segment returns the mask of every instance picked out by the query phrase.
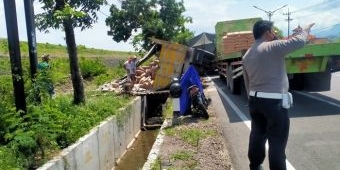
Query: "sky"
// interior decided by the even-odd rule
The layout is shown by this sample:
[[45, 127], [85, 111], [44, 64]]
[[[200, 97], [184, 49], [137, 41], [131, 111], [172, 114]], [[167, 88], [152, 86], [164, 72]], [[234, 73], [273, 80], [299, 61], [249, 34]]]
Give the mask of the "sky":
[[[312, 34], [325, 31], [335, 25], [340, 23], [340, 0], [183, 0], [186, 11], [183, 15], [188, 17], [192, 17], [193, 23], [185, 25], [197, 35], [203, 32], [213, 33], [216, 22], [223, 21], [250, 18], [259, 17], [268, 20], [267, 12], [273, 12], [271, 19], [277, 27], [281, 29], [286, 36], [288, 29], [287, 15], [283, 14], [291, 13], [290, 18], [292, 19], [290, 23], [290, 31], [299, 25], [303, 27], [311, 23], [316, 23], [312, 30]], [[111, 37], [107, 35], [108, 28], [105, 24], [105, 19], [109, 13], [109, 6], [103, 6], [98, 13], [99, 20], [92, 28], [82, 31], [79, 29], [75, 29], [76, 41], [77, 45], [84, 45], [89, 48], [103, 49], [117, 51], [133, 51], [133, 47], [129, 42], [125, 42], [118, 43], [113, 41]], [[65, 33], [60, 30], [54, 30], [50, 29], [50, 33], [46, 34], [47, 33], [36, 31], [36, 39], [38, 43], [45, 43], [65, 45]], [[27, 41], [24, 8], [23, 4], [24, 0], [16, 0], [16, 7], [20, 41]], [[0, 38], [7, 38], [7, 34], [4, 10], [4, 2], [9, 0], [2, 0], [0, 3]], [[41, 5], [38, 0], [34, 0], [34, 8], [35, 14], [42, 13]], [[109, 4], [113, 3], [117, 4], [120, 0], [108, 0]], [[253, 7], [256, 6], [261, 9]]]

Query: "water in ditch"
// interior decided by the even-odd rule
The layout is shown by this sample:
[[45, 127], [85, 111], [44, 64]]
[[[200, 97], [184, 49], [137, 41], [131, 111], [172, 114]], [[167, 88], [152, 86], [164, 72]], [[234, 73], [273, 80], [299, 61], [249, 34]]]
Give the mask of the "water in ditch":
[[155, 129], [157, 130], [151, 130], [141, 131], [141, 132], [134, 143], [133, 144], [128, 150], [126, 154], [124, 155], [119, 163], [115, 168], [115, 170], [138, 170], [143, 168], [143, 166], [147, 159], [149, 153], [155, 141], [159, 131], [159, 129]]

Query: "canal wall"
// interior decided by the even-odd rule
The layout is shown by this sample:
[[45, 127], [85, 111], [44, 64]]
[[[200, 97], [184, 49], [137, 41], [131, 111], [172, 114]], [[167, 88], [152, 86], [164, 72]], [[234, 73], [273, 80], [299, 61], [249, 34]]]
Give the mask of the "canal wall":
[[75, 143], [62, 151], [59, 155], [42, 166], [37, 170], [109, 170], [114, 169], [115, 165], [119, 162], [121, 157], [124, 155], [140, 133], [141, 125], [141, 118], [142, 108], [141, 97], [137, 97], [125, 108], [119, 109], [116, 115], [108, 118], [90, 131], [89, 133], [81, 138]]

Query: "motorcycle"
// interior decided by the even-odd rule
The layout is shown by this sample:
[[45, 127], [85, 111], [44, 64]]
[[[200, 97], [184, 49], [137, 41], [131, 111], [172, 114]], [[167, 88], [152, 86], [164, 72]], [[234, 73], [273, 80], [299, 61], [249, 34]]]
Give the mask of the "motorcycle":
[[202, 94], [199, 89], [196, 85], [193, 85], [188, 88], [190, 94], [192, 109], [192, 111], [195, 116], [202, 117], [205, 119], [209, 119], [209, 115], [207, 111], [207, 108], [209, 104], [209, 100], [206, 99]]

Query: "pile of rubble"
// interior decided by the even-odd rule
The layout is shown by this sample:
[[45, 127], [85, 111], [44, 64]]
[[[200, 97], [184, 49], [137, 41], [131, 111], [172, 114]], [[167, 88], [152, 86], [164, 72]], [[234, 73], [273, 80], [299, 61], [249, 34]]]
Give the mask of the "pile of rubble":
[[136, 80], [137, 81], [133, 82], [126, 76], [124, 76], [126, 77], [118, 80], [114, 80], [110, 82], [106, 83], [101, 86], [100, 86], [98, 90], [105, 92], [109, 91], [113, 91], [117, 93], [123, 93], [130, 92], [128, 93], [138, 92], [142, 92], [153, 91], [153, 85], [157, 71], [159, 67], [159, 60], [155, 59], [147, 65], [143, 66], [138, 66], [136, 69]]

